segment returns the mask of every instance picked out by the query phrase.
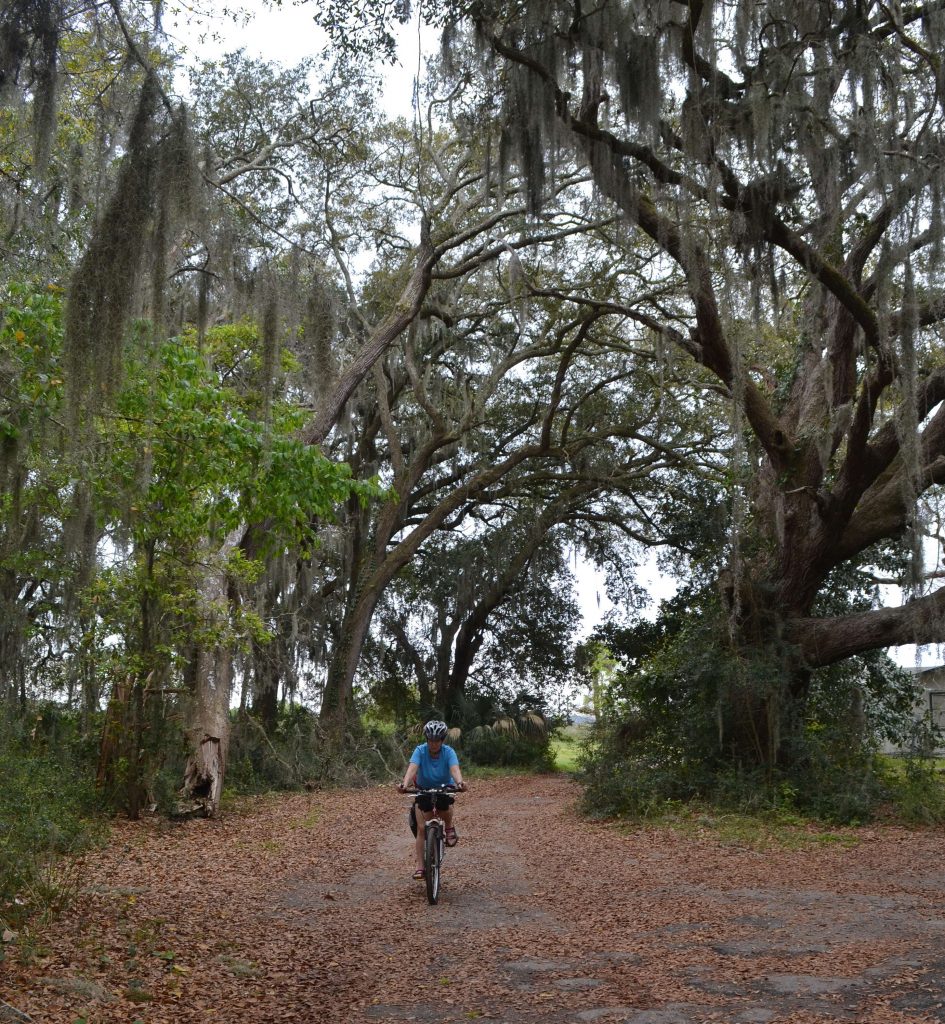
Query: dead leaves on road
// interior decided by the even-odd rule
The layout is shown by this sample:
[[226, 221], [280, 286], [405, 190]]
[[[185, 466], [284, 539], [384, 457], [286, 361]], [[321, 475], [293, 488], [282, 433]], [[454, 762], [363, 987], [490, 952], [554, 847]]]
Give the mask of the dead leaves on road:
[[405, 826], [404, 801], [390, 787], [264, 798], [218, 821], [116, 823], [109, 846], [90, 859], [78, 903], [49, 929], [31, 936], [32, 949], [8, 941], [0, 998], [43, 1024], [187, 1024], [201, 1022], [465, 1021], [633, 1020], [647, 1009], [684, 1021], [753, 1019], [804, 1024], [834, 1020], [899, 1022], [942, 1021], [939, 965], [945, 964], [945, 890], [937, 870], [941, 834], [878, 828], [859, 831], [850, 842], [792, 850], [753, 850], [721, 843], [711, 831], [687, 836], [667, 829], [626, 830], [579, 820], [571, 806], [578, 791], [561, 777], [480, 781], [458, 810], [462, 842], [446, 856], [442, 902], [432, 908], [412, 878], [412, 838]]

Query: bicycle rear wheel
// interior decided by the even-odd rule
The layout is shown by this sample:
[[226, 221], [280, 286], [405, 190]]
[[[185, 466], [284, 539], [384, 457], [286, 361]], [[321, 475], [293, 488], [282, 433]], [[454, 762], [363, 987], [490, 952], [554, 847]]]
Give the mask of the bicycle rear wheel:
[[426, 828], [424, 853], [425, 875], [427, 897], [430, 904], [437, 904], [440, 888], [440, 852], [439, 831], [436, 825]]

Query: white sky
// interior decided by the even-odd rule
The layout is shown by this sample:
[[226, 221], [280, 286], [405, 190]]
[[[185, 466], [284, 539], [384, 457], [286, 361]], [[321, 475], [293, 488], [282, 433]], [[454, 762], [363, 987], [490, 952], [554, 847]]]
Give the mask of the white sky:
[[[228, 17], [213, 12], [199, 16], [180, 9], [167, 12], [163, 19], [163, 29], [178, 49], [186, 62], [187, 54], [201, 60], [214, 59], [243, 48], [249, 57], [277, 62], [290, 67], [321, 53], [327, 42], [326, 34], [313, 23], [313, 15], [319, 0], [301, 4], [288, 2], [280, 6], [267, 6], [259, 0], [248, 0], [240, 6], [255, 13], [251, 19]], [[410, 117], [412, 108], [413, 83], [418, 71], [420, 48], [418, 26], [416, 22], [400, 28], [396, 33], [399, 60], [385, 75], [385, 87], [377, 100], [385, 112], [392, 116]], [[427, 52], [437, 43], [430, 30], [424, 30], [423, 38]]]

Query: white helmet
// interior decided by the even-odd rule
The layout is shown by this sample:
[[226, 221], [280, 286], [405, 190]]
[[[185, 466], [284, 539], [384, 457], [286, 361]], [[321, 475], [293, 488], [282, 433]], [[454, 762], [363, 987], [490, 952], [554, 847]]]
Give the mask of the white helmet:
[[448, 733], [448, 728], [445, 722], [438, 720], [430, 720], [424, 726], [423, 733], [427, 740], [444, 740]]

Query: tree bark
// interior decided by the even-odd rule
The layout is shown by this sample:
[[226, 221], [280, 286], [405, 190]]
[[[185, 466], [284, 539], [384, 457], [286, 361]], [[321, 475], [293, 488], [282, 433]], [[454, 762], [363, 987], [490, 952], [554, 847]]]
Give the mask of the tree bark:
[[267, 733], [271, 733], [277, 725], [278, 713], [279, 674], [273, 660], [271, 645], [280, 641], [275, 638], [267, 644], [254, 640], [252, 646], [253, 655], [252, 690], [250, 713], [260, 721]]
[[212, 818], [218, 813], [224, 783], [229, 741], [229, 701], [232, 682], [232, 658], [227, 645], [210, 649], [201, 648], [198, 654], [197, 669], [197, 692], [193, 695], [188, 712], [188, 722], [185, 732], [190, 751], [185, 768], [183, 785], [177, 811], [183, 815], [199, 815]]
[[896, 646], [913, 643], [945, 643], [945, 588], [928, 596], [912, 600], [899, 607], [877, 609], [852, 615], [827, 618], [797, 617], [785, 622], [785, 638], [800, 649], [806, 663], [814, 667], [829, 665], [846, 658], [881, 647]]
[[193, 656], [193, 691], [185, 711], [185, 734], [189, 749], [177, 810], [179, 814], [214, 817], [219, 809], [225, 776], [230, 732], [229, 715], [232, 684], [232, 653], [226, 637], [231, 597], [226, 570], [228, 558], [240, 545], [243, 531], [241, 527], [231, 532], [217, 552], [207, 554], [207, 568], [200, 596], [201, 605], [198, 611], [205, 634], [222, 633], [223, 642], [196, 644]]

